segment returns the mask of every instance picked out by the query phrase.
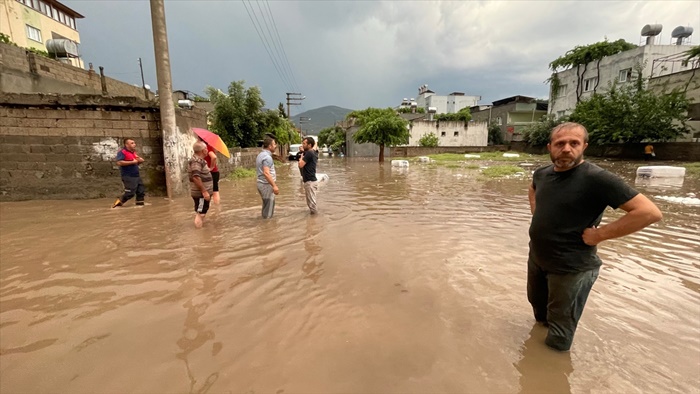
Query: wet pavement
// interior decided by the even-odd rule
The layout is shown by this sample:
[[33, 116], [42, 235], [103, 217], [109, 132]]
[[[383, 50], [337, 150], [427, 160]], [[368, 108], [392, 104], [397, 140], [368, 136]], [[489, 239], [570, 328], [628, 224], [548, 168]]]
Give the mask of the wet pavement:
[[[700, 373], [700, 207], [678, 204], [653, 196], [681, 196], [700, 191], [700, 182], [687, 177], [682, 186], [639, 185], [639, 190], [652, 198], [664, 211], [664, 221], [633, 235], [604, 243], [599, 249], [604, 264], [581, 321], [571, 353], [557, 353], [543, 346], [546, 329], [535, 325], [525, 293], [526, 261], [530, 214], [527, 199], [528, 177], [496, 180], [479, 178], [478, 170], [413, 163], [409, 169], [392, 169], [389, 162], [381, 166], [373, 160], [326, 158], [319, 161], [319, 171], [330, 175], [319, 190], [319, 216], [308, 216], [297, 168], [285, 165], [278, 167], [280, 191], [274, 220], [260, 220], [260, 202], [253, 179], [222, 182], [222, 206], [212, 208], [202, 231], [193, 229], [191, 199], [185, 197], [172, 201], [147, 197], [148, 206], [109, 209], [112, 199], [77, 201], [34, 201], [0, 204], [0, 391], [4, 393], [32, 392], [109, 393], [380, 393], [699, 392]], [[636, 163], [592, 160], [633, 182]], [[609, 210], [607, 222], [621, 215]]]

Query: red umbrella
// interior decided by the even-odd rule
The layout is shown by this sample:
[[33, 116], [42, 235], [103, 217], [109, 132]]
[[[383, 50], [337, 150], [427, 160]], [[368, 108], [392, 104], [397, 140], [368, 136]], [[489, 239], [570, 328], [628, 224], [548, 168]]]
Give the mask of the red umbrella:
[[209, 145], [222, 154], [228, 158], [231, 157], [227, 147], [220, 137], [220, 136], [216, 134], [205, 129], [197, 128], [192, 128], [192, 131], [199, 137]]

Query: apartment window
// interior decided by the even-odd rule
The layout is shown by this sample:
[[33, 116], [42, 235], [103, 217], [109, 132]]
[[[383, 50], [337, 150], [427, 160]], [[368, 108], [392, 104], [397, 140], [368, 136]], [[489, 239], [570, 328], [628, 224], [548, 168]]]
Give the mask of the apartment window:
[[598, 77], [592, 77], [594, 78], [589, 78], [584, 80], [584, 92], [592, 91], [595, 87], [597, 83], [598, 79]]
[[29, 25], [26, 25], [27, 35], [28, 38], [35, 41], [42, 43], [43, 43], [41, 36], [41, 31]]
[[452, 136], [457, 137], [459, 136], [459, 132], [458, 131], [454, 131], [454, 135]]
[[564, 117], [566, 113], [566, 111], [557, 111], [556, 115], [558, 119]]
[[75, 19], [71, 17], [67, 19], [69, 19], [69, 26], [74, 29], [76, 29], [75, 20]]
[[496, 119], [497, 125], [499, 125], [499, 126], [503, 124], [502, 121], [502, 119], [499, 115]]
[[44, 2], [45, 1], [43, 1], [39, 0], [34, 2], [37, 3], [38, 1], [38, 8], [40, 12], [46, 15], [50, 16], [51, 14], [51, 7]]
[[629, 69], [624, 69], [619, 71], [619, 76], [618, 81], [621, 82], [626, 82], [631, 79], [631, 68], [627, 68]]
[[446, 132], [442, 131], [444, 132], [441, 132], [441, 137], [445, 137], [446, 136]]
[[560, 85], [556, 93], [556, 97], [562, 97], [566, 95], [568, 85], [564, 84], [566, 85]]

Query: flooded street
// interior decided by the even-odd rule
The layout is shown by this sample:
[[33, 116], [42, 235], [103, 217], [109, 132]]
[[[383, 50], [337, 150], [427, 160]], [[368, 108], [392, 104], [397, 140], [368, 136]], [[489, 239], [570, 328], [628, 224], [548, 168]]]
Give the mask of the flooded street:
[[[260, 200], [252, 178], [222, 182], [222, 206], [210, 210], [203, 230], [194, 230], [191, 198], [185, 196], [173, 202], [147, 196], [147, 207], [108, 209], [113, 199], [74, 201], [34, 201], [0, 204], [0, 391], [4, 393], [479, 393], [621, 393], [700, 392], [700, 207], [675, 204], [652, 196], [680, 196], [700, 191], [700, 182], [686, 177], [683, 187], [637, 187], [661, 207], [665, 220], [637, 234], [606, 242], [598, 249], [604, 263], [585, 310], [570, 353], [556, 353], [543, 344], [546, 329], [535, 324], [525, 293], [529, 214], [527, 189], [530, 179], [480, 179], [477, 170], [411, 163], [410, 169], [394, 169], [371, 160], [323, 158], [318, 171], [330, 175], [319, 190], [319, 216], [308, 216], [298, 169], [287, 164], [277, 167], [280, 194], [273, 220], [260, 219]], [[633, 182], [637, 163], [593, 161]], [[607, 211], [606, 222], [621, 215]]]

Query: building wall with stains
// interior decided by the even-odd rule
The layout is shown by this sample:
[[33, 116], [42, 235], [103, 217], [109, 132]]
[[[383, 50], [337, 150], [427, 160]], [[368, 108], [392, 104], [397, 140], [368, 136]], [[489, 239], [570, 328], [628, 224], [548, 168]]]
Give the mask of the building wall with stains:
[[[111, 98], [93, 95], [53, 95], [1, 94], [0, 99], [0, 200], [51, 199], [70, 199], [116, 197], [123, 192], [119, 169], [115, 161], [116, 154], [123, 145], [123, 138], [133, 138], [137, 144], [137, 152], [146, 160], [139, 168], [149, 196], [165, 195], [165, 164], [158, 106], [132, 97]], [[174, 153], [166, 162], [182, 175], [182, 180], [186, 182], [186, 165], [195, 139], [189, 127], [206, 127], [205, 111], [177, 110], [178, 137], [173, 141]], [[187, 185], [176, 185], [180, 191], [188, 191]]]

